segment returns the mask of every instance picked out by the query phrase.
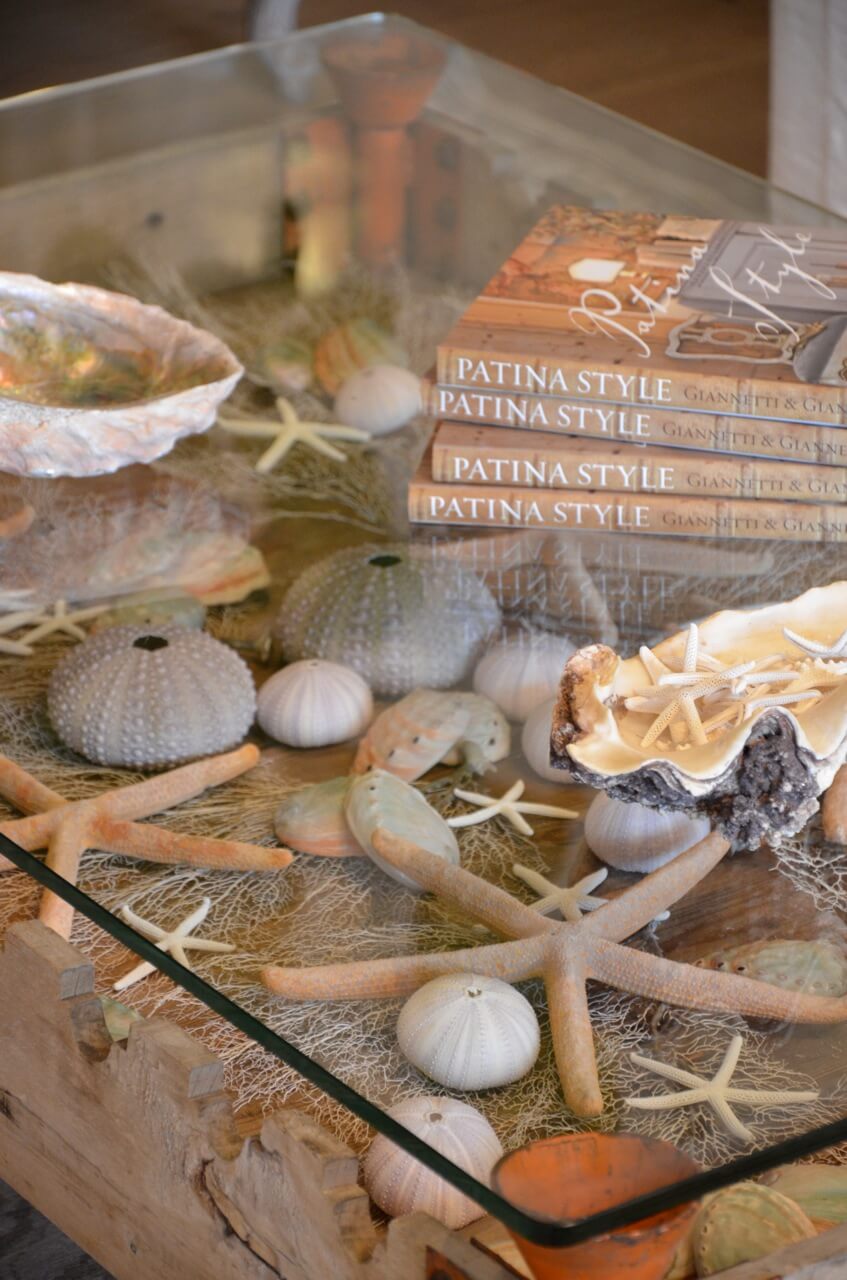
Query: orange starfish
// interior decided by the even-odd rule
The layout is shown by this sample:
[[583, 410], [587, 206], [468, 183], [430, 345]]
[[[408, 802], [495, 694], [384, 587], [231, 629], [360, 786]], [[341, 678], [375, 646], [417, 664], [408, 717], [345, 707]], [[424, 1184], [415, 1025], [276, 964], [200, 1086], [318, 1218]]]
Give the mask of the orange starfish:
[[603, 1111], [586, 989], [589, 979], [653, 1000], [700, 1010], [736, 1011], [750, 1016], [796, 1022], [831, 1023], [847, 1020], [847, 999], [807, 995], [740, 976], [681, 963], [619, 945], [682, 897], [722, 859], [731, 846], [715, 832], [579, 922], [555, 922], [490, 883], [380, 828], [371, 839], [379, 858], [409, 876], [421, 886], [450, 901], [512, 941], [450, 952], [301, 968], [270, 966], [261, 973], [264, 984], [274, 993], [298, 1000], [405, 997], [433, 978], [462, 970], [515, 982], [541, 976], [546, 984], [555, 1055], [566, 1101], [578, 1116], [597, 1116]]
[[[294, 855], [288, 850], [178, 833], [150, 824], [133, 821], [166, 810], [246, 772], [258, 762], [260, 752], [251, 744], [230, 752], [206, 758], [85, 800], [68, 802], [4, 756], [0, 756], [0, 795], [29, 816], [0, 824], [0, 833], [29, 852], [47, 848], [47, 866], [75, 884], [82, 853], [90, 848], [162, 863], [183, 863], [219, 869], [274, 870], [286, 867]], [[45, 890], [41, 900], [39, 919], [67, 938], [70, 934], [74, 910], [54, 893]], [[0, 871], [14, 869], [12, 862], [0, 856]]]

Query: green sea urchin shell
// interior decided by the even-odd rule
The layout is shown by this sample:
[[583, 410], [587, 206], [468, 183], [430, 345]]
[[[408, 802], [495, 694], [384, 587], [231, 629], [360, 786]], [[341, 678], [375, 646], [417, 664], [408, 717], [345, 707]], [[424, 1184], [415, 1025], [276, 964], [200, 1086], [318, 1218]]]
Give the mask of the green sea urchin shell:
[[723, 949], [697, 961], [699, 965], [706, 968], [730, 972], [785, 988], [823, 996], [841, 996], [847, 993], [847, 958], [841, 948], [825, 940], [791, 940], [773, 939]]
[[692, 1241], [697, 1277], [709, 1276], [733, 1266], [760, 1258], [797, 1241], [814, 1237], [817, 1233], [810, 1219], [793, 1200], [767, 1187], [750, 1182], [742, 1182], [717, 1193], [706, 1201], [697, 1215], [692, 1232]]
[[767, 1183], [770, 1188], [795, 1201], [814, 1223], [837, 1224], [847, 1221], [847, 1167], [817, 1164], [805, 1164], [784, 1167], [768, 1177]]

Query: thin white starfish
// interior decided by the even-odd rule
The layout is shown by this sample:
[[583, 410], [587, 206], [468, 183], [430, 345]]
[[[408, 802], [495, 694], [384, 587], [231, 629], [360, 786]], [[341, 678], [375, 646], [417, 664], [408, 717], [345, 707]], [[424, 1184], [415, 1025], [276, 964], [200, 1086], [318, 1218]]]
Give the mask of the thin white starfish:
[[810, 656], [817, 658], [838, 658], [847, 656], [847, 629], [830, 645], [809, 639], [787, 628], [783, 628], [783, 633], [786, 638]]
[[[670, 729], [681, 716], [687, 728], [689, 737], [696, 745], [704, 745], [708, 740], [696, 703], [700, 699], [732, 686], [736, 679], [751, 670], [753, 664], [748, 662], [729, 667], [719, 672], [705, 673], [697, 683], [679, 687], [663, 686], [626, 699], [625, 704], [628, 709], [639, 711], [660, 711], [642, 738], [641, 747], [648, 747], [658, 740], [666, 728]], [[662, 696], [666, 699], [662, 707]], [[671, 735], [678, 741], [678, 735]]]
[[654, 685], [659, 685], [663, 678], [675, 674], [693, 675], [706, 670], [716, 672], [723, 670], [725, 664], [713, 656], [701, 651], [700, 647], [699, 630], [696, 623], [691, 622], [689, 626], [681, 669], [677, 672], [660, 658], [648, 646], [640, 646], [639, 655], [648, 674]]
[[819, 1096], [819, 1091], [767, 1091], [735, 1088], [730, 1085], [743, 1045], [743, 1036], [734, 1035], [719, 1068], [711, 1079], [706, 1079], [688, 1071], [631, 1052], [630, 1059], [634, 1064], [685, 1087], [680, 1092], [649, 1097], [632, 1097], [625, 1099], [626, 1104], [644, 1110], [665, 1110], [705, 1103], [711, 1106], [731, 1134], [747, 1142], [753, 1141], [753, 1134], [745, 1127], [732, 1110], [730, 1103], [757, 1108], [815, 1101]]
[[607, 899], [591, 896], [592, 892], [608, 877], [608, 868], [602, 868], [585, 876], [570, 886], [558, 886], [536, 871], [521, 864], [513, 864], [512, 873], [540, 895], [538, 900], [530, 904], [532, 909], [544, 915], [558, 909], [565, 921], [577, 922], [584, 912], [595, 910], [606, 903]]
[[254, 464], [257, 471], [266, 473], [282, 460], [296, 443], [300, 443], [333, 460], [343, 462], [347, 460], [347, 453], [327, 442], [331, 439], [353, 442], [365, 441], [371, 438], [368, 432], [344, 425], [302, 420], [290, 402], [283, 397], [278, 397], [275, 402], [280, 421], [236, 416], [221, 412], [218, 417], [218, 425], [236, 435], [272, 439], [272, 443]]
[[17, 641], [7, 638], [10, 633], [30, 624], [39, 618], [40, 614], [38, 610], [20, 610], [0, 616], [0, 652], [15, 656], [29, 656], [32, 652], [32, 648], [21, 641]]
[[[25, 610], [0, 617], [0, 651], [19, 656], [28, 656], [32, 654], [34, 644], [55, 632], [67, 634], [78, 640], [84, 640], [87, 634], [78, 624], [84, 621], [89, 621], [107, 611], [110, 606], [105, 604], [69, 611], [66, 600], [59, 600], [52, 606], [43, 610]], [[25, 632], [17, 641], [6, 638], [10, 633], [34, 624], [32, 629]]]
[[449, 826], [459, 828], [480, 823], [497, 816], [503, 817], [516, 829], [524, 835], [534, 835], [533, 828], [522, 818], [523, 814], [569, 819], [575, 819], [579, 814], [571, 810], [549, 805], [519, 801], [525, 789], [524, 780], [518, 780], [499, 798], [458, 789], [454, 789], [454, 795], [458, 798], [481, 807], [477, 812], [447, 819]]
[[[169, 954], [187, 969], [191, 968], [185, 953], [188, 950], [219, 954], [230, 953], [236, 949], [233, 945], [209, 940], [190, 937], [191, 932], [204, 921], [211, 907], [211, 898], [205, 897], [198, 908], [171, 931], [167, 931], [135, 914], [125, 904], [118, 913], [122, 919], [143, 936], [156, 943], [158, 949]], [[115, 983], [112, 989], [116, 992], [122, 991], [155, 971], [155, 967], [151, 962], [143, 961]]]

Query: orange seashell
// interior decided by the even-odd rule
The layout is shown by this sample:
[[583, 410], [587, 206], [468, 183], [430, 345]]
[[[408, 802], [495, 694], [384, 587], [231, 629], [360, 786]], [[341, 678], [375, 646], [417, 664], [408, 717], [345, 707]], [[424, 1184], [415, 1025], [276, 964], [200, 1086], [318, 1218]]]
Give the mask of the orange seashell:
[[408, 360], [406, 353], [399, 341], [373, 321], [364, 316], [343, 323], [325, 333], [316, 344], [313, 355], [313, 366], [315, 375], [325, 391], [334, 397], [343, 382], [360, 369], [377, 364], [389, 364], [407, 366]]
[[509, 750], [509, 728], [501, 712], [490, 700], [480, 695], [419, 689], [389, 707], [378, 716], [360, 742], [351, 772], [361, 774], [372, 768], [382, 769], [408, 782], [414, 781], [440, 762], [452, 756], [456, 749], [476, 772], [482, 772], [488, 764], [504, 757]]

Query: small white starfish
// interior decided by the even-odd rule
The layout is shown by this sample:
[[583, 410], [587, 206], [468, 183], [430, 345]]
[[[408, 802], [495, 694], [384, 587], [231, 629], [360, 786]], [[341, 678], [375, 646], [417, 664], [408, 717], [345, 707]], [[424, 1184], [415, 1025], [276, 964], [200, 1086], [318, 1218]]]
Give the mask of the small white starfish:
[[726, 688], [731, 688], [734, 681], [752, 669], [753, 664], [749, 662], [729, 667], [719, 672], [703, 673], [697, 682], [684, 686], [660, 686], [656, 689], [647, 691], [643, 696], [636, 695], [625, 700], [626, 708], [641, 711], [657, 711], [663, 694], [667, 700], [663, 708], [642, 738], [641, 747], [648, 747], [658, 740], [665, 729], [672, 729], [675, 721], [681, 716], [687, 726], [689, 738], [697, 745], [704, 745], [708, 739], [696, 703], [698, 699], [706, 697]]
[[290, 402], [283, 397], [278, 397], [275, 402], [280, 421], [236, 416], [221, 412], [218, 417], [218, 425], [236, 435], [273, 439], [272, 443], [254, 464], [257, 471], [266, 473], [282, 460], [296, 443], [300, 443], [333, 460], [343, 462], [347, 460], [347, 454], [327, 442], [331, 439], [354, 442], [371, 439], [369, 432], [344, 425], [302, 420]]
[[685, 1087], [681, 1092], [650, 1097], [625, 1098], [626, 1104], [644, 1110], [665, 1110], [704, 1103], [710, 1105], [731, 1134], [747, 1142], [753, 1141], [753, 1134], [741, 1123], [729, 1104], [733, 1103], [757, 1108], [815, 1101], [819, 1096], [819, 1091], [768, 1091], [734, 1088], [730, 1083], [743, 1046], [743, 1036], [734, 1035], [719, 1068], [711, 1079], [705, 1079], [691, 1072], [631, 1052], [630, 1060], [635, 1064]]
[[0, 617], [0, 652], [16, 656], [28, 656], [32, 653], [32, 649], [21, 641], [17, 641], [6, 638], [11, 632], [16, 631], [38, 619], [41, 614], [36, 610], [10, 612]]
[[540, 895], [539, 900], [530, 904], [533, 910], [545, 915], [558, 909], [565, 921], [577, 922], [584, 912], [592, 911], [606, 904], [607, 899], [590, 895], [608, 876], [608, 868], [602, 868], [585, 876], [570, 886], [558, 886], [536, 871], [521, 864], [513, 864], [512, 873]]
[[783, 628], [783, 633], [786, 638], [810, 656], [817, 658], [838, 658], [847, 656], [847, 629], [830, 645], [803, 637], [788, 628]]
[[578, 816], [574, 811], [549, 805], [520, 801], [519, 797], [523, 794], [525, 787], [523, 780], [518, 780], [499, 798], [457, 789], [453, 792], [457, 798], [482, 807], [477, 812], [447, 819], [449, 826], [459, 828], [482, 822], [497, 816], [502, 816], [516, 829], [524, 835], [534, 835], [533, 828], [523, 819], [522, 814], [572, 819]]
[[[0, 652], [29, 657], [33, 651], [33, 645], [56, 631], [69, 635], [78, 640], [84, 640], [87, 634], [78, 624], [83, 621], [88, 621], [107, 611], [110, 606], [105, 604], [69, 611], [66, 600], [60, 600], [46, 610], [25, 610], [0, 617]], [[7, 639], [9, 633], [20, 630], [34, 623], [35, 625], [17, 640]]]
[[[190, 937], [191, 932], [204, 921], [211, 907], [211, 898], [205, 897], [198, 908], [173, 930], [167, 931], [137, 915], [124, 905], [118, 913], [122, 919], [143, 936], [156, 943], [158, 949], [169, 954], [187, 969], [191, 968], [185, 953], [187, 949], [209, 953], [221, 954], [233, 952], [236, 948], [231, 944]], [[151, 962], [143, 961], [115, 983], [112, 989], [116, 992], [122, 991], [155, 971], [155, 967]]]

